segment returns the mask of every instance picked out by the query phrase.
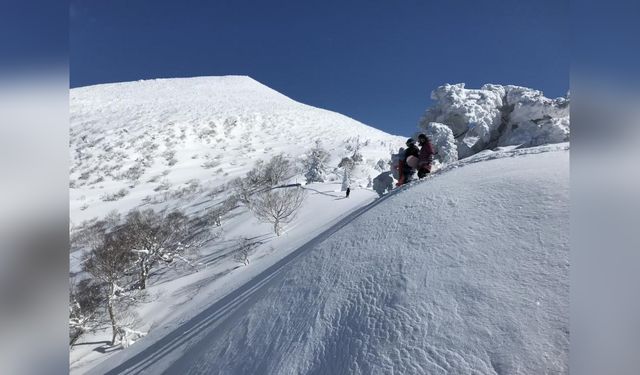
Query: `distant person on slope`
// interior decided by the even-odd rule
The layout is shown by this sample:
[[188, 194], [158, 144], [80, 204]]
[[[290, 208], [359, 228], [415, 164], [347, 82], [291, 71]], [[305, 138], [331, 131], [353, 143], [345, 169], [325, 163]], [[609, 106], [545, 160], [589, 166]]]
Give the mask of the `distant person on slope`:
[[404, 158], [400, 162], [399, 166], [400, 174], [400, 178], [398, 181], [397, 186], [400, 186], [411, 181], [415, 172], [415, 168], [416, 168], [420, 150], [417, 147], [413, 138], [409, 138], [406, 142], [407, 148], [404, 152]]
[[346, 192], [346, 198], [349, 198], [350, 192], [351, 191], [350, 187], [347, 187]]
[[419, 159], [419, 163], [418, 176], [420, 179], [424, 177], [431, 172], [431, 166], [435, 153], [432, 145], [428, 137], [424, 134], [420, 134], [418, 137], [418, 141], [420, 145]]

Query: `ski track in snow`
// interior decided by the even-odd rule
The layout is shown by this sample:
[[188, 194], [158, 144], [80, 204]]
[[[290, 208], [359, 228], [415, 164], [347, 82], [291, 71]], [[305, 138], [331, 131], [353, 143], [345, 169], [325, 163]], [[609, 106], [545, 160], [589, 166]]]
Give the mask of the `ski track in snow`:
[[[222, 215], [221, 225], [209, 231], [217, 237], [200, 249], [193, 265], [186, 268], [178, 266], [164, 267], [153, 274], [149, 288], [150, 300], [139, 305], [132, 311], [139, 317], [134, 328], [155, 338], [192, 317], [237, 287], [243, 284], [355, 209], [372, 201], [377, 195], [365, 187], [369, 180], [380, 173], [391, 152], [404, 144], [406, 138], [391, 135], [340, 114], [299, 103], [246, 76], [165, 79], [97, 85], [70, 89], [70, 231], [73, 236], [91, 223], [115, 212], [124, 214], [131, 209], [183, 210], [203, 234], [207, 230], [206, 219], [233, 193], [228, 184], [233, 178], [246, 175], [256, 164], [281, 153], [291, 162], [295, 170], [288, 183], [305, 182], [304, 172], [297, 169], [317, 140], [328, 153], [326, 181], [305, 186], [309, 193], [296, 220], [285, 227], [283, 236], [276, 238], [270, 225], [259, 222], [244, 206]], [[82, 343], [70, 349], [70, 372], [82, 373], [117, 354], [114, 350], [103, 351], [102, 343], [111, 336], [104, 328], [84, 335]], [[343, 172], [336, 167], [343, 157], [352, 155], [357, 148], [363, 159], [352, 174], [352, 196], [347, 200], [339, 190]], [[87, 247], [72, 246], [70, 257], [70, 276], [76, 280], [83, 278], [82, 263]], [[233, 254], [244, 238], [255, 240], [257, 246], [251, 250], [251, 266], [239, 266]]]
[[569, 229], [568, 186], [569, 155], [568, 144], [486, 153], [453, 164], [423, 181], [395, 191], [348, 216], [179, 327], [154, 342], [146, 339], [95, 368], [92, 373], [123, 374], [145, 373], [196, 374], [296, 374], [458, 373], [463, 374], [562, 373], [568, 372]]

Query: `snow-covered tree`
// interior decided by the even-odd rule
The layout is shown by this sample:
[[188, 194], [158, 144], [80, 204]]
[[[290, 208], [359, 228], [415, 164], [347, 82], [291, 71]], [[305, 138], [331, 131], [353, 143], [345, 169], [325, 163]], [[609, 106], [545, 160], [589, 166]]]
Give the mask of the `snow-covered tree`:
[[338, 168], [342, 168], [343, 170], [342, 191], [346, 191], [346, 189], [350, 186], [351, 182], [351, 175], [355, 168], [356, 164], [351, 157], [343, 157], [339, 164], [338, 163]]
[[303, 161], [304, 174], [307, 182], [307, 184], [313, 182], [324, 182], [327, 168], [326, 164], [330, 156], [328, 152], [321, 147], [320, 141], [316, 141], [316, 145], [310, 150], [308, 156]]
[[[342, 191], [345, 191], [351, 184], [352, 178], [358, 174], [355, 174], [357, 165], [363, 163], [364, 159], [360, 151], [361, 147], [360, 139], [355, 137], [355, 144], [352, 143], [353, 139], [349, 139], [345, 147], [346, 150], [349, 154], [341, 159], [337, 166], [337, 167], [342, 169]], [[338, 176], [339, 171], [334, 171]]]
[[350, 171], [348, 168], [344, 168], [343, 173], [343, 178], [341, 187], [341, 191], [346, 191], [350, 186]]
[[353, 149], [353, 155], [352, 153], [351, 160], [353, 161], [354, 165], [357, 164], [361, 163], [363, 161], [363, 157], [360, 151], [361, 145], [359, 137], [356, 139], [356, 143]]
[[306, 196], [306, 191], [299, 187], [294, 188], [276, 189], [257, 194], [252, 201], [251, 208], [256, 217], [261, 221], [273, 224], [275, 233], [279, 236], [283, 225], [291, 222], [295, 217]]

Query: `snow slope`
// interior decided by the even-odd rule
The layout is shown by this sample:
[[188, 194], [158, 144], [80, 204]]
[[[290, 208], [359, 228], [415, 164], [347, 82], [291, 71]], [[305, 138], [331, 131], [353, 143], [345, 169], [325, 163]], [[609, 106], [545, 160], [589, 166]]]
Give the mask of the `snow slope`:
[[[344, 198], [344, 193], [340, 191], [340, 184], [314, 184], [303, 186], [309, 194], [293, 223], [285, 227], [284, 233], [279, 237], [275, 236], [271, 225], [259, 222], [247, 209], [236, 209], [222, 222], [222, 226], [213, 228], [220, 236], [200, 251], [199, 257], [195, 260], [196, 269], [189, 267], [163, 269], [151, 275], [148, 291], [151, 298], [136, 309], [140, 320], [134, 327], [137, 331], [147, 332], [157, 339], [167, 333], [167, 329], [188, 321], [215, 301], [239, 288], [313, 238], [332, 226], [346, 215], [374, 201], [379, 195], [366, 189], [354, 189], [348, 199]], [[122, 349], [103, 351], [106, 341], [111, 339], [111, 330], [105, 324], [105, 329], [92, 334], [86, 334], [70, 351], [70, 373], [81, 374], [104, 361], [110, 361], [110, 357]], [[249, 252], [250, 264], [246, 266], [234, 258], [236, 250], [245, 238], [251, 239], [257, 246]], [[79, 251], [71, 254], [71, 265], [79, 264], [83, 258]], [[194, 209], [188, 205], [185, 209], [188, 213]], [[138, 343], [126, 350], [135, 350]]]
[[156, 330], [135, 345], [95, 368], [92, 372], [112, 374], [131, 373], [283, 374], [456, 373], [568, 373], [569, 234], [569, 144], [552, 146], [484, 152], [449, 166], [423, 181], [398, 190], [354, 212], [184, 323]]
[[340, 114], [299, 103], [246, 76], [225, 76], [151, 80], [97, 85], [71, 89], [70, 94], [70, 208], [72, 225], [78, 225], [85, 220], [103, 216], [111, 210], [124, 212], [145, 202], [158, 202], [180, 206], [179, 196], [193, 202], [193, 195], [204, 191], [211, 192], [250, 170], [258, 160], [266, 160], [282, 152], [294, 161], [300, 160], [318, 140], [331, 156], [330, 165], [335, 167], [342, 157], [351, 155], [358, 143], [364, 160], [353, 176], [357, 184], [366, 185], [368, 178], [379, 174], [378, 162], [390, 160], [390, 153], [403, 145], [405, 138], [387, 134]]
[[[243, 176], [258, 162], [283, 152], [295, 165], [319, 139], [331, 157], [328, 165], [336, 167], [343, 156], [351, 156], [357, 146], [364, 160], [356, 169], [351, 196], [347, 201], [340, 189], [341, 175], [328, 172], [329, 181], [303, 186], [308, 191], [307, 198], [294, 222], [286, 226], [281, 237], [274, 236], [271, 225], [259, 222], [243, 205], [224, 215], [220, 227], [210, 226], [216, 237], [202, 248], [190, 267], [185, 265], [159, 269], [150, 276], [148, 300], [136, 308], [137, 320], [133, 327], [137, 331], [153, 333], [158, 327], [167, 327], [195, 315], [216, 300], [244, 284], [352, 211], [372, 202], [378, 196], [373, 191], [357, 188], [379, 174], [392, 152], [404, 144], [405, 138], [387, 134], [339, 114], [298, 103], [248, 77], [228, 76], [154, 80], [90, 86], [71, 90], [70, 172], [70, 216], [72, 234], [84, 222], [103, 217], [114, 210], [124, 214], [132, 208], [152, 209], [179, 208], [197, 222], [231, 193], [224, 186], [235, 177]], [[113, 355], [118, 349], [100, 353], [111, 336], [109, 329], [87, 334], [70, 350], [71, 373], [82, 373]], [[70, 257], [71, 278], [82, 279], [81, 265], [85, 250], [74, 247]], [[235, 259], [237, 250], [247, 238], [256, 244], [250, 253], [250, 265], [244, 266]], [[305, 183], [301, 170], [290, 181]]]

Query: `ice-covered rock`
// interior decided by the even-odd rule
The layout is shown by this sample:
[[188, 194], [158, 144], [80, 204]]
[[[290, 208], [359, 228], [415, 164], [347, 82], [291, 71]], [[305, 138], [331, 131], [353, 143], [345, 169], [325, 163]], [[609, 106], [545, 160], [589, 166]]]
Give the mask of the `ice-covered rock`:
[[425, 127], [424, 132], [430, 140], [437, 153], [435, 158], [439, 163], [444, 164], [450, 163], [458, 160], [458, 153], [455, 139], [452, 130], [446, 125], [435, 122], [430, 122]]
[[439, 87], [432, 92], [431, 97], [435, 102], [434, 106], [428, 108], [420, 122], [419, 129], [426, 132], [432, 122], [442, 123], [450, 128], [456, 143], [459, 158], [464, 158], [486, 149], [490, 149], [498, 146], [519, 145], [527, 147], [551, 143], [565, 142], [569, 140], [569, 98], [548, 99], [540, 91], [518, 86], [489, 84], [484, 85], [479, 89], [467, 89], [463, 83], [453, 85], [447, 84]]
[[501, 124], [501, 111], [503, 94], [500, 90], [480, 89], [465, 89], [465, 83], [440, 86], [432, 92], [431, 98], [436, 101], [435, 105], [427, 110], [421, 121], [421, 127], [425, 132], [429, 123], [434, 122], [445, 124], [450, 127], [457, 142], [459, 156], [463, 158], [485, 149], [488, 144], [495, 140], [498, 128]]
[[377, 192], [380, 197], [387, 193], [391, 191], [393, 188], [394, 179], [393, 179], [391, 171], [387, 171], [380, 174], [373, 179], [372, 186], [373, 190]]
[[508, 123], [498, 142], [498, 146], [521, 145], [528, 147], [551, 143], [568, 142], [570, 132], [569, 99], [561, 97], [556, 99], [545, 98], [541, 91], [515, 86], [508, 86], [506, 98], [506, 103], [511, 106], [508, 118]]

